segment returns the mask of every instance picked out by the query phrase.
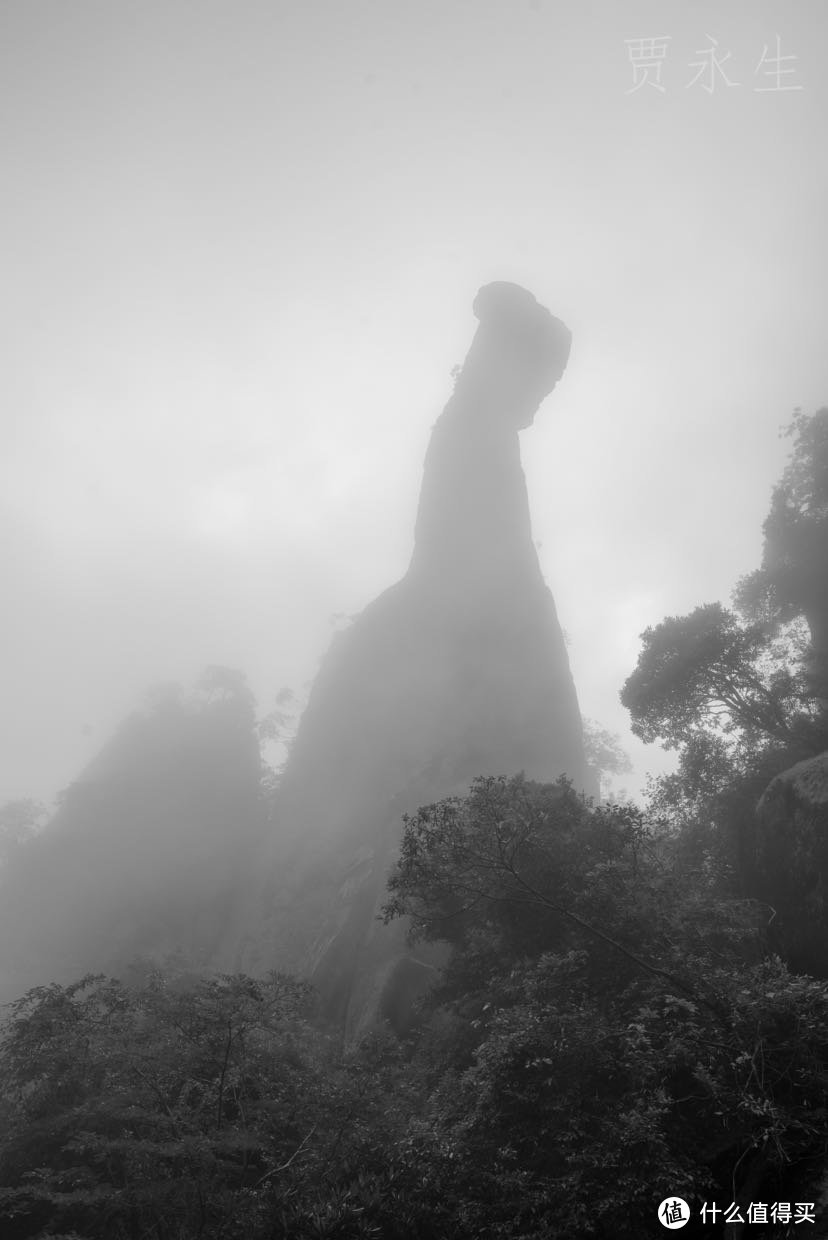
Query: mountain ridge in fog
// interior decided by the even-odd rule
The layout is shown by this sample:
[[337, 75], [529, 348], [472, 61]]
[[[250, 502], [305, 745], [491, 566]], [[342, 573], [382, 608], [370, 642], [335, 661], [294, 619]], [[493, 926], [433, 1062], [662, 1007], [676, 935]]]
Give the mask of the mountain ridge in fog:
[[402, 925], [380, 929], [376, 917], [400, 835], [402, 814], [439, 797], [464, 792], [477, 775], [521, 772], [547, 782], [565, 773], [579, 789], [593, 790], [584, 752], [580, 714], [561, 627], [535, 552], [518, 438], [567, 367], [571, 333], [525, 290], [505, 281], [482, 287], [472, 307], [480, 323], [445, 410], [436, 423], [426, 455], [412, 561], [404, 578], [373, 601], [334, 641], [316, 679], [271, 810], [260, 794], [260, 768], [252, 698], [240, 672], [209, 670], [189, 698], [169, 690], [122, 727], [75, 783], [30, 858], [18, 884], [16, 959], [39, 959], [34, 972], [120, 967], [132, 954], [181, 948], [208, 965], [256, 972], [279, 966], [307, 973], [319, 987], [327, 1013], [350, 1038], [391, 1010], [402, 1014], [431, 974], [431, 963], [406, 949]]

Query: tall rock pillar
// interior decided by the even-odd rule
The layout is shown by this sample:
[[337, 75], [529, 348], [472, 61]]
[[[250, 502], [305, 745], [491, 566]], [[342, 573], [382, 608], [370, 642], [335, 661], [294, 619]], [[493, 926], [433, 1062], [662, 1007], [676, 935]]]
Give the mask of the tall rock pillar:
[[283, 779], [279, 833], [264, 898], [267, 932], [260, 955], [305, 970], [319, 986], [330, 1013], [352, 1037], [377, 1015], [400, 1012], [400, 977], [409, 989], [420, 963], [405, 949], [398, 926], [383, 927], [375, 920], [401, 834], [401, 814], [446, 795], [465, 793], [476, 775], [525, 773], [531, 779], [548, 782], [565, 773], [579, 789], [588, 785], [578, 702], [552, 595], [543, 579], [533, 541], [518, 438], [565, 370], [571, 333], [523, 288], [500, 281], [481, 288], [473, 304], [479, 326], [447, 406], [434, 427], [426, 456], [411, 564], [404, 578], [374, 600], [348, 629], [336, 636], [314, 684]]

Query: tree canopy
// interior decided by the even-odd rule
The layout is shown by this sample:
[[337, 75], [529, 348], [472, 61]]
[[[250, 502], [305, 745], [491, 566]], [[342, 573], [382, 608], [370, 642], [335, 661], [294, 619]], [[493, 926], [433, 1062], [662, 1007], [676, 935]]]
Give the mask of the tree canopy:
[[258, 980], [243, 976], [197, 977], [178, 967], [147, 964], [126, 982], [90, 975], [69, 986], [38, 987], [13, 1003], [0, 1040], [0, 1230], [5, 1240], [147, 1240], [313, 1240], [391, 1235], [404, 1167], [395, 1171], [377, 1157], [399, 1133], [389, 1103], [394, 1056], [376, 1039], [343, 1061], [311, 1022], [313, 1003], [309, 986], [277, 973]]
[[[381, 920], [407, 919], [410, 939], [442, 943], [446, 961], [400, 1037], [379, 1027], [355, 1047], [342, 1048], [320, 1021], [311, 987], [298, 978], [221, 973], [186, 960], [136, 962], [117, 979], [100, 973], [31, 989], [11, 1005], [0, 1028], [0, 1232], [5, 1240], [459, 1240], [631, 1240], [654, 1233], [656, 1206], [666, 1196], [733, 1205], [743, 1218], [751, 1201], [817, 1201], [824, 1181], [828, 1078], [828, 958], [819, 953], [798, 973], [794, 927], [822, 901], [828, 878], [818, 814], [805, 824], [812, 838], [786, 825], [764, 848], [770, 871], [762, 876], [756, 803], [774, 775], [828, 747], [828, 709], [818, 676], [828, 593], [828, 409], [794, 419], [792, 459], [772, 498], [761, 569], [740, 583], [732, 609], [712, 602], [645, 630], [640, 657], [621, 694], [638, 737], [676, 750], [678, 769], [652, 783], [645, 807], [610, 801], [595, 807], [567, 783], [537, 784], [521, 776], [479, 777], [467, 792], [407, 814]], [[87, 860], [118, 831], [123, 864], [105, 888], [115, 926], [134, 888], [144, 900], [141, 916], [180, 942], [207, 903], [214, 933], [250, 875], [212, 889], [205, 878], [225, 869], [246, 804], [250, 840], [275, 780], [261, 770], [259, 743], [284, 738], [291, 704], [286, 692], [257, 725], [252, 696], [240, 672], [209, 667], [191, 694], [165, 686], [64, 804], [63, 874], [88, 873]], [[38, 807], [21, 801], [0, 814], [6, 845], [4, 892], [19, 910], [37, 887]], [[592, 765], [606, 773], [625, 767], [616, 737], [586, 724]], [[737, 1221], [688, 1232], [739, 1240], [747, 1225]], [[792, 1221], [755, 1234], [799, 1235]], [[186, 840], [184, 853], [165, 852], [170, 839]]]
[[828, 1099], [828, 985], [790, 974], [781, 959], [763, 958], [767, 908], [727, 896], [715, 872], [694, 873], [657, 823], [629, 805], [590, 809], [565, 783], [539, 787], [519, 779], [477, 780], [468, 798], [443, 801], [409, 817], [385, 915], [411, 917], [412, 935], [443, 939], [454, 947], [451, 963], [431, 1000], [431, 1021], [420, 1052], [431, 1064], [434, 1121], [467, 1195], [462, 1208], [495, 1235], [634, 1237], [651, 1231], [654, 1185], [695, 1200], [720, 1197], [746, 1204], [788, 1166], [816, 1166], [822, 1149], [822, 1113]]
[[731, 734], [737, 729], [752, 739], [763, 736], [785, 741], [790, 737], [793, 714], [804, 704], [805, 694], [800, 676], [784, 662], [774, 658], [767, 630], [760, 623], [746, 624], [718, 602], [698, 607], [686, 617], [670, 617], [641, 634], [643, 646], [636, 668], [623, 687], [620, 701], [631, 712], [633, 732], [647, 742], [661, 740], [669, 749], [681, 746], [700, 728]]
[[737, 601], [745, 612], [771, 617], [782, 622], [803, 616], [809, 627], [812, 646], [808, 669], [814, 693], [825, 702], [828, 697], [828, 407], [822, 407], [809, 417], [798, 409], [785, 433], [792, 439], [791, 458], [772, 496], [770, 510], [763, 527], [764, 539], [762, 564], [758, 570], [742, 579], [737, 590]]

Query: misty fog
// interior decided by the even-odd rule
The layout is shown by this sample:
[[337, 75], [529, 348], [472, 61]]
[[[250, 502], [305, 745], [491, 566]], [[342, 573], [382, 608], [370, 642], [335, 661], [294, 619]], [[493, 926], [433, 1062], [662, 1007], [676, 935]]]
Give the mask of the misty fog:
[[[141, 1032], [183, 1028], [175, 994], [232, 1029], [214, 1113], [221, 1128], [234, 1019], [270, 997], [261, 1063], [287, 1063], [333, 1031], [346, 1056], [381, 1028], [424, 1074], [395, 1078], [382, 1049], [364, 1070], [371, 1089], [402, 1090], [413, 1166], [421, 1093], [443, 1061], [483, 1097], [501, 1042], [462, 1050], [495, 1009], [544, 1012], [546, 989], [579, 968], [626, 1013], [651, 928], [701, 975], [721, 949], [736, 977], [764, 962], [809, 979], [803, 1012], [824, 983], [821, 827], [794, 848], [777, 780], [824, 755], [826, 620], [824, 490], [828, 169], [826, 149], [828, 14], [820, 0], [660, 1], [353, 0], [7, 2], [0, 15], [4, 340], [0, 434], [0, 541], [4, 600], [0, 645], [0, 1003], [36, 985], [70, 987], [87, 972], [136, 981], [131, 998], [95, 990], [88, 1010]], [[238, 1181], [254, 1203], [245, 1235], [259, 1236], [264, 1197], [334, 1124], [334, 1103], [329, 1103]], [[582, 965], [578, 900], [594, 901], [625, 961]], [[661, 683], [719, 641], [727, 689]], [[670, 867], [700, 883], [697, 905], [671, 915], [660, 875]], [[153, 1223], [155, 1236], [228, 1236], [220, 1209], [203, 1222]], [[322, 1050], [309, 1050], [318, 1097], [351, 1097]], [[307, 1181], [350, 1184], [336, 1138]], [[779, 1139], [796, 1184], [813, 1185], [814, 1152]], [[95, 1225], [32, 1210], [31, 1237]], [[718, 1010], [659, 956], [679, 1000]], [[742, 1195], [768, 1185], [768, 1167], [747, 1161]], [[773, 930], [748, 924], [747, 906], [781, 911]], [[12, 1192], [29, 1154], [2, 1154]], [[516, 1041], [528, 1070], [554, 1052]], [[497, 1163], [504, 1203], [524, 1191]], [[537, 969], [516, 1000], [510, 985], [530, 960]], [[699, 1162], [719, 1184], [728, 1177], [709, 1150]], [[733, 1145], [733, 1161], [761, 1141], [752, 1130]], [[690, 1173], [661, 1192], [702, 1192]], [[586, 1007], [566, 1011], [575, 1044]], [[342, 1138], [356, 1167], [363, 1136]], [[477, 890], [481, 872], [507, 885]], [[501, 910], [478, 925], [478, 903]]]

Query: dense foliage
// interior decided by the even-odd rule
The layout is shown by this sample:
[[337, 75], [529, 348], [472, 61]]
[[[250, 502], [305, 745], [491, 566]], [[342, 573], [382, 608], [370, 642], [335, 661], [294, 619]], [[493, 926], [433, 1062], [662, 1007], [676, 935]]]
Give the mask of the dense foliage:
[[424, 807], [409, 821], [385, 916], [409, 915], [413, 935], [449, 942], [452, 957], [406, 1045], [378, 1035], [347, 1055], [315, 1025], [311, 991], [292, 978], [202, 977], [148, 966], [123, 982], [101, 977], [36, 989], [12, 1005], [0, 1045], [3, 1138], [0, 1150], [0, 1221], [9, 1240], [312, 1237], [634, 1237], [650, 1229], [654, 1203], [671, 1192], [692, 1200], [751, 1200], [792, 1194], [791, 1184], [814, 1184], [823, 1167], [828, 1096], [828, 986], [765, 954], [766, 907], [728, 897], [716, 869], [691, 870], [675, 836], [631, 805], [590, 808], [564, 783], [537, 786], [517, 777], [478, 779], [467, 797]]
[[111, 1240], [278, 1237], [357, 1237], [396, 1234], [396, 1177], [384, 1153], [378, 1175], [378, 1156], [400, 1132], [389, 1104], [396, 1050], [375, 1038], [345, 1058], [311, 1024], [312, 999], [307, 985], [277, 974], [258, 981], [245, 976], [206, 978], [150, 967], [127, 983], [92, 975], [71, 985], [37, 988], [13, 1004], [0, 1044], [0, 1123], [0, 1233], [5, 1238]]
[[[649, 628], [623, 696], [638, 735], [677, 750], [678, 771], [653, 783], [647, 805], [587, 803], [564, 780], [542, 786], [519, 777], [478, 778], [466, 797], [445, 799], [406, 818], [399, 860], [389, 882], [384, 919], [407, 918], [412, 938], [446, 944], [447, 963], [400, 1038], [383, 1029], [347, 1050], [318, 1020], [310, 987], [282, 974], [256, 979], [144, 963], [116, 980], [102, 974], [31, 990], [10, 1006], [0, 1033], [0, 1234], [6, 1240], [428, 1240], [633, 1240], [660, 1232], [655, 1207], [671, 1194], [699, 1203], [820, 1202], [828, 1163], [828, 949], [804, 972], [795, 951], [803, 852], [795, 867], [780, 840], [772, 841], [770, 874], [761, 872], [756, 802], [774, 775], [828, 749], [828, 720], [819, 671], [828, 538], [828, 410], [793, 421], [793, 459], [773, 497], [761, 570], [740, 584], [732, 610], [714, 602]], [[251, 701], [236, 674], [212, 668], [189, 705], [166, 695], [154, 707], [183, 736], [193, 722], [211, 739], [215, 723], [247, 744], [255, 726]], [[8, 875], [20, 873], [38, 808], [21, 802], [4, 816]], [[605, 773], [624, 771], [614, 740], [594, 724], [588, 731], [593, 763]], [[719, 1217], [684, 1234], [739, 1238], [746, 1225]], [[749, 1227], [756, 1237], [805, 1234], [793, 1221]], [[265, 739], [286, 722], [278, 712], [258, 728]]]
[[674, 1191], [687, 1198], [750, 1201], [776, 1188], [779, 1178], [821, 1167], [828, 1096], [828, 986], [790, 973], [780, 959], [764, 957], [765, 907], [727, 897], [715, 872], [690, 870], [674, 840], [630, 806], [587, 807], [564, 785], [538, 787], [516, 780], [478, 780], [469, 798], [425, 808], [409, 823], [387, 913], [410, 915], [415, 935], [446, 938], [456, 947], [419, 1053], [431, 1061], [438, 1125], [468, 1197], [456, 1209], [475, 1235], [634, 1237], [652, 1228], [654, 1202]]
[[770, 510], [763, 527], [764, 537], [763, 560], [760, 568], [740, 582], [736, 597], [744, 611], [781, 621], [802, 617], [807, 623], [811, 640], [807, 669], [813, 692], [824, 701], [828, 698], [828, 407], [823, 407], [810, 417], [797, 410], [786, 433], [792, 440], [791, 459], [773, 493]]
[[802, 919], [810, 915], [778, 863], [778, 850], [757, 836], [756, 804], [775, 775], [828, 750], [828, 699], [825, 692], [828, 612], [828, 407], [807, 418], [798, 410], [787, 432], [793, 439], [792, 458], [773, 494], [767, 520], [762, 567], [738, 583], [732, 610], [712, 602], [683, 617], [669, 617], [644, 631], [638, 664], [622, 690], [621, 699], [630, 711], [633, 731], [646, 741], [658, 741], [679, 753], [678, 772], [657, 781], [651, 789], [651, 809], [672, 822], [686, 849], [714, 859], [721, 873], [728, 873], [733, 894], [760, 896], [777, 910], [770, 945], [793, 965], [828, 976], [828, 943], [820, 950]]

